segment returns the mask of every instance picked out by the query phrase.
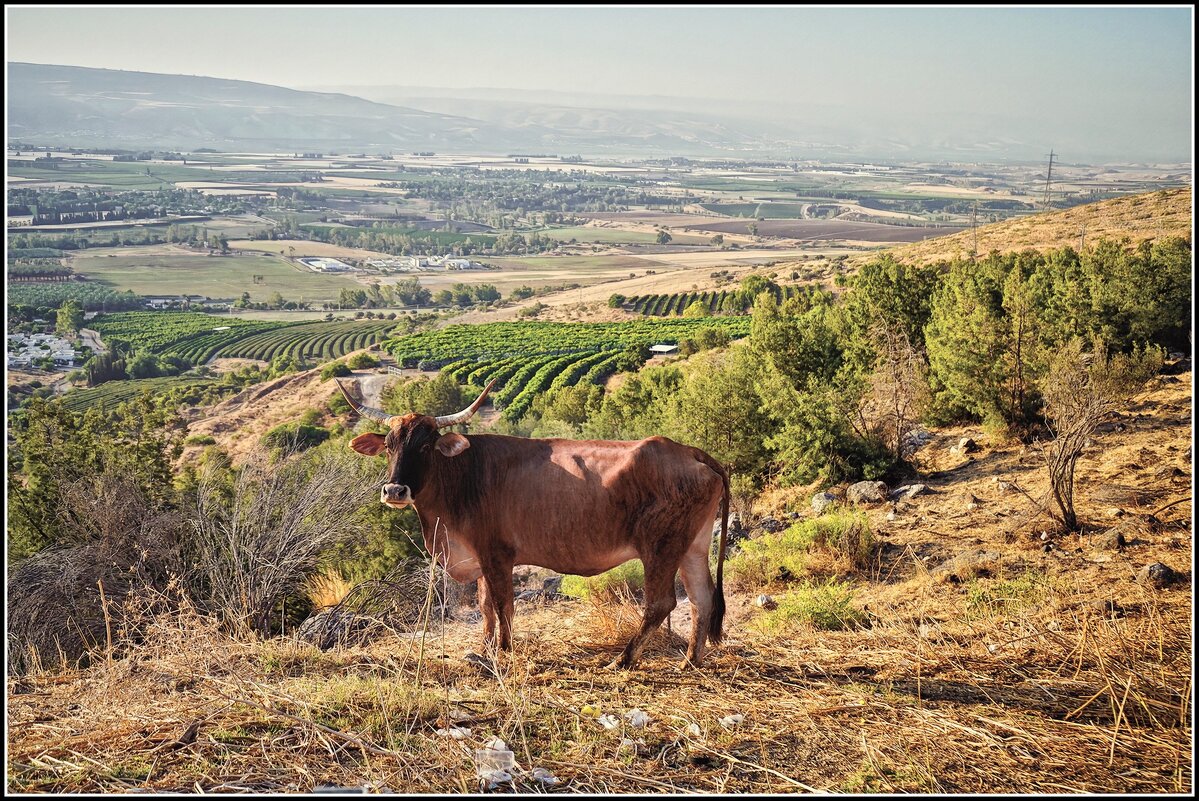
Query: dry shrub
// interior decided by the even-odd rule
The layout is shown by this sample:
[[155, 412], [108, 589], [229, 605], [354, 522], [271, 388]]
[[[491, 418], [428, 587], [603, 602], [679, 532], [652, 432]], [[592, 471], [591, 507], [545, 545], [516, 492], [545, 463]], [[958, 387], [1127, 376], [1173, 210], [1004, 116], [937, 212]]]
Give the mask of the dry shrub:
[[1101, 423], [1143, 389], [1148, 380], [1160, 369], [1162, 358], [1161, 350], [1149, 349], [1137, 353], [1108, 356], [1103, 342], [1096, 342], [1092, 353], [1085, 353], [1083, 341], [1076, 339], [1061, 349], [1052, 360], [1042, 388], [1046, 418], [1053, 436], [1049, 444], [1041, 448], [1050, 477], [1051, 493], [1060, 513], [1056, 516], [1063, 529], [1076, 532], [1079, 525], [1074, 503], [1074, 480], [1076, 464]]
[[297, 632], [297, 637], [325, 650], [336, 646], [357, 645], [386, 633], [397, 633], [428, 630], [433, 624], [444, 622], [452, 609], [462, 602], [466, 595], [466, 587], [450, 580], [447, 574], [428, 560], [406, 560], [398, 564], [383, 577], [362, 582], [349, 589], [340, 601], [326, 610], [308, 619]]
[[203, 576], [202, 596], [233, 630], [267, 635], [276, 606], [303, 590], [304, 582], [317, 571], [321, 555], [333, 547], [351, 541], [358, 532], [354, 517], [376, 491], [378, 467], [335, 451], [296, 455], [287, 453], [274, 457], [260, 449], [252, 453], [230, 487], [217, 467], [200, 472], [193, 520], [197, 572]]
[[187, 562], [182, 543], [184, 526], [177, 512], [156, 507], [129, 478], [108, 470], [73, 483], [62, 493], [63, 505], [58, 512], [64, 541], [72, 544], [49, 548], [17, 564], [8, 575], [8, 640], [10, 669], [18, 673], [80, 663], [91, 649], [119, 641], [129, 601], [143, 597], [155, 586], [165, 586], [171, 576], [185, 573]]
[[312, 604], [314, 610], [320, 610], [335, 606], [341, 602], [353, 588], [353, 584], [338, 573], [330, 569], [326, 569], [308, 578], [304, 584], [304, 592]]
[[928, 408], [931, 400], [928, 378], [927, 360], [922, 350], [912, 344], [904, 328], [879, 320], [870, 327], [869, 336], [877, 351], [877, 357], [869, 383], [870, 390], [863, 400], [862, 416], [867, 422], [867, 428], [884, 443], [885, 447], [899, 460], [911, 463], [915, 458], [916, 450], [910, 435]]

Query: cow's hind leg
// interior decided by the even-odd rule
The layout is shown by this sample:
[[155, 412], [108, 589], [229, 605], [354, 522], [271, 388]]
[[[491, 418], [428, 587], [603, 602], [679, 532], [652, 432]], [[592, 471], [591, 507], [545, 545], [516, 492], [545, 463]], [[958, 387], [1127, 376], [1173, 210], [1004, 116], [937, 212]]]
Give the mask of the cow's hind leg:
[[711, 545], [711, 533], [705, 530], [695, 538], [683, 559], [681, 566], [681, 576], [691, 606], [692, 624], [686, 662], [698, 667], [702, 661], [705, 643], [708, 637], [714, 603], [715, 588], [709, 564], [709, 553]]
[[645, 598], [646, 606], [641, 627], [637, 634], [630, 640], [619, 659], [614, 662], [612, 666], [622, 669], [630, 668], [635, 665], [648, 638], [674, 608], [677, 603], [674, 592], [674, 581], [678, 568], [677, 558], [668, 561], [661, 559], [643, 560], [645, 577]]

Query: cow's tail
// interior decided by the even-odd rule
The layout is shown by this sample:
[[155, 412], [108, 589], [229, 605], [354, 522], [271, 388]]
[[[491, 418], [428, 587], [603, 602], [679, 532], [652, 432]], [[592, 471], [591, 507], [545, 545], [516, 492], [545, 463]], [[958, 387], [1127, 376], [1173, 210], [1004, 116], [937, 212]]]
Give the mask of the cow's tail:
[[723, 484], [723, 490], [721, 506], [721, 530], [717, 563], [713, 608], [709, 627], [708, 638], [712, 644], [719, 644], [723, 637], [723, 621], [726, 609], [723, 587], [723, 568], [726, 556], [730, 501], [730, 481], [728, 473], [721, 464], [704, 453], [703, 461], [721, 477]]

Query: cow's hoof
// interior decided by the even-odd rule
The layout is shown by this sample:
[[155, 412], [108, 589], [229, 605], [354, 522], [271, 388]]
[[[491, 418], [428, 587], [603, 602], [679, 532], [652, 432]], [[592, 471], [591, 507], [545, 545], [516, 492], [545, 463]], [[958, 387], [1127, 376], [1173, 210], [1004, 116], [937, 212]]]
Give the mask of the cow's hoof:
[[625, 671], [631, 669], [632, 665], [623, 656], [609, 663], [606, 667], [606, 669], [614, 671]]

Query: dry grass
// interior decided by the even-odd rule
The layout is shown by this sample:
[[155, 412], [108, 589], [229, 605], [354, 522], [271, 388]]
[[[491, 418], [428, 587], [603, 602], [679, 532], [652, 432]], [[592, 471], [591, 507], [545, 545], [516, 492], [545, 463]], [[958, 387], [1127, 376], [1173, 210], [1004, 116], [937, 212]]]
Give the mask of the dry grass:
[[[1048, 490], [1039, 457], [1017, 443], [996, 444], [968, 457], [950, 455], [947, 447], [972, 429], [942, 431], [925, 453], [932, 492], [899, 504], [895, 520], [885, 520], [889, 505], [867, 512], [880, 544], [875, 562], [853, 581], [853, 605], [869, 622], [851, 631], [820, 631], [802, 624], [783, 634], [757, 632], [753, 592], [730, 594], [725, 644], [713, 650], [701, 670], [680, 670], [687, 605], [673, 613], [674, 633], [654, 636], [637, 671], [605, 671], [639, 616], [633, 603], [516, 603], [515, 650], [494, 667], [466, 655], [480, 648], [481, 624], [454, 620], [421, 638], [397, 634], [324, 653], [291, 640], [233, 640], [193, 611], [146, 617], [137, 643], [118, 659], [93, 659], [87, 668], [33, 674], [9, 681], [9, 787], [27, 792], [217, 791], [309, 791], [324, 784], [419, 794], [476, 791], [473, 750], [497, 735], [516, 753], [515, 789], [541, 793], [529, 772], [544, 767], [561, 780], [554, 791], [608, 793], [702, 792], [1189, 793], [1192, 789], [1192, 597], [1189, 581], [1158, 591], [1130, 580], [1140, 566], [1158, 560], [1184, 571], [1191, 560], [1190, 519], [1189, 487], [1190, 374], [1157, 386], [1120, 418], [1127, 430], [1100, 432], [1079, 465], [1079, 511], [1095, 526], [1118, 495], [1128, 522], [1129, 546], [1122, 552], [1099, 551], [1086, 534], [1055, 537], [1045, 553], [1025, 495], [998, 489], [997, 477], [1040, 497]], [[965, 550], [998, 553], [986, 570], [956, 582], [937, 579], [935, 566]], [[647, 727], [635, 730], [621, 715], [637, 707], [651, 716]], [[451, 723], [471, 728], [459, 741], [435, 733]], [[596, 712], [621, 720], [613, 731], [599, 725]], [[955, 500], [964, 491], [980, 500], [968, 510]], [[745, 720], [727, 729], [720, 720], [735, 713]]]
[[[1144, 240], [1172, 236], [1192, 237], [1192, 189], [1187, 187], [1126, 196], [1047, 213], [981, 226], [977, 230], [978, 253], [983, 256], [994, 249], [1003, 253], [1028, 249], [1043, 250], [1069, 245], [1078, 250], [1083, 229], [1088, 247], [1102, 238], [1119, 240], [1127, 236], [1134, 245]], [[901, 262], [917, 264], [968, 257], [974, 246], [975, 232], [966, 230], [949, 236], [935, 238], [889, 249]], [[850, 256], [851, 263], [858, 264], [873, 259], [873, 255]]]

